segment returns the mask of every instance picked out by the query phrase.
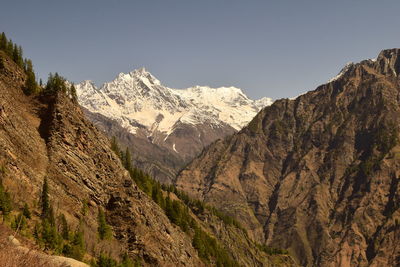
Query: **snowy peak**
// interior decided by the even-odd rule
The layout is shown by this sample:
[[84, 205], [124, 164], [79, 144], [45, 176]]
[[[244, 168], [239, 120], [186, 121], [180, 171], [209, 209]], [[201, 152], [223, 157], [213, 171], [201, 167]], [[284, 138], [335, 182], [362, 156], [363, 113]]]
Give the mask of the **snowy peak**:
[[149, 72], [143, 67], [142, 68], [135, 70], [131, 72], [130, 73], [131, 76], [143, 81], [144, 83], [152, 85], [161, 85], [160, 81], [157, 79]]
[[117, 120], [125, 128], [135, 134], [139, 128], [146, 129], [151, 136], [157, 131], [168, 135], [174, 130], [177, 123], [181, 123], [193, 125], [207, 124], [217, 128], [227, 124], [238, 131], [251, 120], [261, 108], [272, 103], [271, 98], [265, 98], [255, 101], [248, 98], [239, 87], [224, 87], [214, 88], [207, 86], [196, 86], [186, 89], [173, 89], [162, 85], [159, 80], [143, 67], [125, 74], [121, 72], [113, 81], [104, 83], [100, 88], [96, 88], [92, 81], [84, 81], [76, 85], [79, 103], [90, 111]]

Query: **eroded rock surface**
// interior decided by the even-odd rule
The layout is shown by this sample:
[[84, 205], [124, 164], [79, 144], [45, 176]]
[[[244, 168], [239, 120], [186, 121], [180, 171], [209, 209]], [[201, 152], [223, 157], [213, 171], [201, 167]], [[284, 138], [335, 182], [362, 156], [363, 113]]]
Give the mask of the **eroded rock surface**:
[[399, 201], [400, 157], [399, 133], [400, 119], [400, 49], [383, 50], [376, 60], [368, 60], [347, 66], [344, 72], [330, 82], [293, 100], [283, 99], [264, 109], [241, 131], [229, 138], [215, 142], [187, 167], [180, 174], [175, 182], [179, 188], [222, 209], [239, 220], [247, 229], [253, 239], [275, 247], [287, 248], [303, 266], [400, 266], [400, 223]]

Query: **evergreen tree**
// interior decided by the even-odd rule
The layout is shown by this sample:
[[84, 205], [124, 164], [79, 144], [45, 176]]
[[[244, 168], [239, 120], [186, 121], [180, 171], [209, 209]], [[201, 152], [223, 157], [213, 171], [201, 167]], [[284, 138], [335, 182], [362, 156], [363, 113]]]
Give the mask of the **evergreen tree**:
[[12, 41], [11, 39], [7, 41], [7, 45], [5, 51], [6, 52], [8, 56], [12, 57], [13, 55], [13, 50], [14, 46]]
[[120, 267], [135, 267], [135, 266], [134, 262], [129, 257], [126, 253], [122, 256], [122, 261], [120, 265]]
[[99, 207], [98, 212], [98, 230], [99, 238], [102, 240], [111, 238], [111, 229], [109, 225], [107, 223], [105, 217], [104, 211]]
[[25, 84], [24, 90], [25, 94], [29, 95], [34, 94], [38, 91], [37, 89], [37, 85], [35, 75], [33, 72], [27, 72], [27, 78]]
[[41, 214], [42, 218], [46, 218], [49, 216], [50, 208], [49, 195], [49, 191], [47, 177], [46, 177], [43, 184], [41, 198], [41, 204], [42, 212]]
[[77, 102], [77, 96], [76, 89], [73, 83], [70, 88], [70, 96], [74, 102]]
[[23, 216], [28, 219], [31, 219], [31, 213], [29, 209], [29, 207], [27, 203], [25, 203], [23, 209]]
[[37, 83], [36, 82], [36, 78], [33, 69], [33, 65], [31, 60], [27, 59], [26, 59], [24, 63], [24, 66], [27, 77], [25, 84], [24, 92], [28, 95], [37, 93], [38, 89]]
[[55, 93], [61, 91], [65, 93], [67, 93], [67, 90], [66, 79], [61, 76], [57, 73], [54, 74], [50, 73], [49, 76], [45, 89], [46, 92], [51, 93]]
[[117, 154], [121, 153], [120, 152], [120, 148], [119, 147], [115, 136], [113, 136], [111, 142], [111, 149]]
[[46, 248], [49, 249], [60, 249], [62, 243], [62, 239], [60, 235], [59, 235], [55, 225], [51, 224], [48, 219], [44, 219], [42, 220], [41, 231], [41, 239], [44, 243]]
[[[12, 210], [11, 196], [10, 195], [4, 188], [0, 179], [0, 210], [2, 213], [3, 217], [3, 221], [9, 215]], [[3, 171], [2, 172], [3, 174]]]
[[131, 163], [132, 160], [130, 152], [128, 148], [126, 148], [125, 157], [125, 161], [124, 165], [127, 170], [130, 170], [132, 168]]
[[110, 257], [103, 253], [100, 253], [99, 257], [97, 259], [96, 264], [97, 262], [97, 267], [117, 267], [118, 265], [116, 261]]
[[7, 46], [7, 40], [6, 36], [4, 32], [2, 32], [0, 36], [0, 50], [4, 50], [2, 51], [6, 50]]
[[68, 240], [69, 238], [69, 228], [66, 218], [64, 214], [62, 214], [60, 215], [61, 227], [61, 236], [62, 236], [64, 240]]

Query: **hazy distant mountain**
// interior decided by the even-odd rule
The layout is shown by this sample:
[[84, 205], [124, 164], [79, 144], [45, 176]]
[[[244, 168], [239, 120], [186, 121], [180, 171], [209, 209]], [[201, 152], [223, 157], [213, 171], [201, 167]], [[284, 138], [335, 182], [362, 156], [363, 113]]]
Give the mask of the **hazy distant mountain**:
[[[124, 144], [135, 149], [138, 138], [150, 142], [151, 146], [141, 146], [141, 151], [133, 151], [135, 158], [141, 157], [140, 166], [153, 174], [161, 180], [168, 182], [168, 177], [172, 178], [179, 168], [195, 156], [207, 145], [217, 139], [222, 138], [239, 130], [253, 118], [261, 108], [270, 105], [273, 101], [269, 98], [263, 98], [255, 101], [248, 98], [239, 88], [231, 87], [212, 88], [207, 86], [197, 86], [186, 89], [172, 89], [162, 85], [151, 73], [142, 68], [126, 74], [120, 73], [113, 81], [103, 84], [99, 89], [90, 81], [85, 81], [76, 85], [79, 103], [91, 113], [103, 115], [101, 116], [88, 115], [96, 124], [110, 135], [122, 136], [110, 119], [114, 121], [124, 129]], [[159, 158], [172, 158], [174, 163], [171, 165], [162, 160], [153, 159], [154, 151], [154, 145], [160, 147], [163, 152], [157, 151]], [[135, 138], [127, 138], [126, 133], [132, 134]], [[136, 142], [127, 140], [136, 138]], [[144, 156], [148, 160], [143, 160]], [[162, 167], [162, 171], [157, 166]]]

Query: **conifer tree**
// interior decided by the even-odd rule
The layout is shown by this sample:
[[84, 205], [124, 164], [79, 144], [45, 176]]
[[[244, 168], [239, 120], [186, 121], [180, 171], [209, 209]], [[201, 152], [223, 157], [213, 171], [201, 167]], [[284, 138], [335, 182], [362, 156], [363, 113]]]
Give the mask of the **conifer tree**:
[[11, 39], [7, 41], [7, 43], [5, 51], [11, 58], [13, 55], [13, 50], [14, 46], [12, 41]]
[[111, 149], [118, 154], [119, 154], [120, 150], [118, 144], [118, 143], [115, 136], [113, 136], [111, 142]]
[[49, 193], [47, 177], [46, 177], [43, 184], [41, 198], [41, 204], [42, 212], [41, 214], [42, 218], [46, 218], [49, 216], [50, 210]]
[[105, 217], [104, 211], [99, 207], [98, 212], [98, 230], [99, 238], [102, 240], [111, 238], [111, 231], [110, 227], [107, 223]]
[[74, 102], [77, 102], [77, 96], [76, 89], [73, 83], [70, 88], [70, 96]]
[[[3, 221], [9, 215], [12, 210], [11, 196], [10, 195], [5, 189], [3, 186], [1, 178], [0, 179], [0, 210], [2, 213], [3, 217]], [[5, 171], [4, 168], [2, 168], [1, 167], [0, 172], [3, 176]]]
[[125, 157], [125, 162], [124, 164], [126, 169], [129, 170], [132, 168], [131, 163], [132, 160], [130, 152], [128, 148], [126, 148]]
[[29, 209], [29, 207], [27, 203], [24, 204], [23, 212], [23, 216], [28, 219], [31, 219], [31, 213]]
[[0, 50], [4, 50], [2, 51], [6, 50], [7, 44], [7, 40], [6, 36], [4, 32], [2, 32], [0, 36]]
[[69, 227], [66, 219], [64, 214], [62, 214], [60, 215], [61, 225], [61, 234], [64, 240], [68, 240], [69, 238]]

